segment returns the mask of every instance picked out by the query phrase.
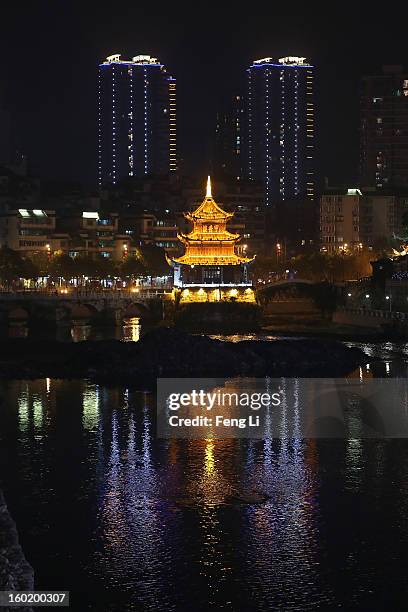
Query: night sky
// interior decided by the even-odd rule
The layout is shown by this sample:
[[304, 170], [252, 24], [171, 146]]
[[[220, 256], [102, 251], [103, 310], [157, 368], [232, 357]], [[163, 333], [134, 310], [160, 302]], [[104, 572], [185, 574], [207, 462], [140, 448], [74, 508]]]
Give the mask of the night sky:
[[113, 52], [121, 53], [123, 58], [146, 53], [158, 57], [178, 80], [178, 108], [179, 148], [189, 172], [206, 175], [209, 163], [210, 134], [214, 127], [216, 110], [226, 98], [244, 88], [247, 67], [253, 59], [267, 56], [278, 57], [289, 55], [305, 56], [317, 67], [318, 113], [318, 131], [320, 135], [321, 173], [335, 183], [353, 182], [357, 178], [358, 160], [359, 75], [377, 72], [383, 63], [401, 63], [408, 67], [408, 49], [404, 14], [386, 16], [387, 4], [380, 11], [357, 9], [357, 3], [342, 4], [342, 11], [332, 9], [333, 4], [327, 4], [327, 13], [313, 14], [313, 2], [309, 11], [297, 12], [295, 3], [284, 14], [271, 2], [269, 12], [257, 3], [248, 3], [244, 11], [237, 3], [220, 10], [221, 4], [191, 4], [195, 10], [180, 10], [175, 3], [162, 9], [158, 3], [151, 3], [152, 9], [146, 9], [138, 2], [36, 1], [15, 3], [15, 7], [2, 8], [0, 40], [2, 63], [0, 78], [0, 126], [2, 133], [1, 155], [8, 147], [28, 154], [32, 172], [51, 179], [74, 179], [94, 187], [96, 174], [96, 84], [98, 63]]

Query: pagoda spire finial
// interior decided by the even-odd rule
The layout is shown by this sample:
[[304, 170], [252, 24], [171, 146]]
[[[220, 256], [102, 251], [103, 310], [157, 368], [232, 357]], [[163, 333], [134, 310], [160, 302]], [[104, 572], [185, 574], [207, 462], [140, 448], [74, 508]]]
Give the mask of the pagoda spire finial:
[[211, 181], [210, 175], [209, 177], [208, 175], [207, 183], [206, 194], [206, 198], [212, 198]]

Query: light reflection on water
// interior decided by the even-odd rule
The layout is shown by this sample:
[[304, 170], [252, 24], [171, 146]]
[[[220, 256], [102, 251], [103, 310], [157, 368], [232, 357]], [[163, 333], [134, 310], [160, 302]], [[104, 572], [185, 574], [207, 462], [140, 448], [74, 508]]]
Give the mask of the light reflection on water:
[[131, 317], [124, 320], [121, 326], [96, 326], [86, 319], [73, 320], [70, 325], [60, 325], [55, 328], [30, 328], [26, 321], [14, 322], [7, 327], [0, 330], [2, 334], [12, 338], [25, 338], [34, 336], [39, 339], [50, 336], [54, 339], [65, 342], [79, 342], [89, 340], [116, 339], [126, 341], [138, 341], [141, 335], [142, 325], [139, 317]]
[[[357, 347], [364, 351], [371, 361], [349, 375], [350, 377], [369, 378], [406, 376], [408, 372], [407, 366], [408, 360], [408, 342], [401, 341], [401, 342], [390, 341], [378, 342], [345, 341], [344, 344], [351, 347]], [[298, 340], [301, 338], [278, 336], [262, 333], [249, 333], [247, 334], [217, 335], [211, 335], [212, 338], [235, 343], [244, 340], [264, 340], [268, 341], [281, 340]]]
[[[116, 339], [126, 341], [137, 341], [140, 339], [141, 329], [141, 323], [139, 318], [135, 317], [130, 317], [132, 318], [125, 319], [122, 325], [111, 328], [98, 328], [88, 323], [81, 321], [74, 321], [70, 331], [72, 341], [77, 342], [89, 340]], [[60, 339], [65, 340], [64, 330], [60, 330]]]
[[[122, 388], [107, 389], [84, 381], [45, 380], [1, 383], [0, 454], [2, 482], [14, 516], [20, 528], [24, 549], [36, 571], [37, 589], [70, 589], [73, 610], [212, 610], [310, 610], [318, 608], [376, 609], [408, 595], [405, 573], [408, 557], [408, 445], [403, 441], [347, 440], [174, 440], [155, 439], [154, 397]], [[251, 497], [255, 493], [265, 495], [263, 501]]]

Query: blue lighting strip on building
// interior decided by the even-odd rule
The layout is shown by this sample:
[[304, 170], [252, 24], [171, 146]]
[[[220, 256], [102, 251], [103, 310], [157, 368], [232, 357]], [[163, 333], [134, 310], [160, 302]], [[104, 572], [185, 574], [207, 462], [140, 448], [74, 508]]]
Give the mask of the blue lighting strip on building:
[[252, 68], [258, 68], [267, 66], [268, 67], [277, 67], [281, 69], [284, 68], [314, 68], [314, 66], [312, 65], [301, 64], [297, 65], [287, 64], [278, 64], [268, 63], [264, 63], [262, 64], [253, 64], [249, 67]]
[[132, 62], [118, 61], [120, 62], [116, 62], [102, 63], [98, 65], [101, 67], [105, 67], [110, 68], [108, 67], [114, 65], [125, 66], [130, 66], [135, 67], [140, 66], [159, 67], [163, 67], [164, 65], [165, 64], [147, 63], [136, 63]]
[[146, 68], [145, 64], [144, 73], [144, 172], [147, 176], [148, 172], [148, 141], [147, 137], [148, 133], [147, 120], [148, 111], [147, 88], [148, 82]]

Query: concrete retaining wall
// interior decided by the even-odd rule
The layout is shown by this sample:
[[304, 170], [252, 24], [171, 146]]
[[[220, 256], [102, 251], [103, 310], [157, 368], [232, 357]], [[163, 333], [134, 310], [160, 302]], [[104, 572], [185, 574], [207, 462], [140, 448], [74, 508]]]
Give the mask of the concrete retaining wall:
[[353, 309], [339, 309], [333, 313], [333, 322], [346, 325], [370, 328], [381, 330], [397, 330], [408, 331], [408, 315], [404, 313], [375, 310]]

